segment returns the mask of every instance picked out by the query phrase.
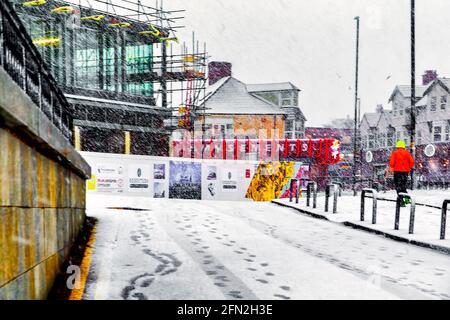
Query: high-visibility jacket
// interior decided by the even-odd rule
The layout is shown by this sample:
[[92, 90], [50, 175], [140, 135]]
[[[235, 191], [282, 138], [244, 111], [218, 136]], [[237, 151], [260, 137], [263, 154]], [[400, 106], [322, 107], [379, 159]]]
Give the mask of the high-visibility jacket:
[[411, 154], [406, 149], [402, 148], [397, 148], [391, 155], [389, 164], [392, 171], [395, 172], [410, 172], [411, 170], [414, 166], [414, 160]]

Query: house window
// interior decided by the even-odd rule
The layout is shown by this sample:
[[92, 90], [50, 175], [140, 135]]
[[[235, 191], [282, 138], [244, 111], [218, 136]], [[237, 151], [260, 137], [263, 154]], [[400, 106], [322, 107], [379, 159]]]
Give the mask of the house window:
[[369, 146], [367, 147], [370, 149], [374, 149], [375, 147], [375, 134], [371, 133], [370, 132], [368, 139]]
[[303, 130], [303, 125], [301, 120], [296, 120], [295, 123], [295, 131], [298, 132], [302, 132]]
[[420, 145], [422, 144], [422, 133], [419, 129], [417, 132], [417, 144]]
[[399, 109], [399, 115], [402, 116], [404, 111], [404, 107], [403, 102], [400, 102]]
[[362, 150], [363, 149], [367, 149], [367, 136], [363, 136], [361, 139]]
[[445, 128], [445, 141], [450, 141], [450, 125], [446, 125]]
[[441, 142], [442, 140], [442, 127], [440, 126], [435, 126], [434, 129], [434, 133], [433, 138], [434, 142]]
[[395, 132], [392, 130], [390, 130], [387, 134], [387, 147], [391, 147], [394, 146], [394, 140]]
[[225, 133], [227, 138], [231, 138], [233, 135], [233, 124], [228, 124], [226, 125], [226, 129]]
[[431, 111], [433, 112], [436, 111], [437, 101], [437, 97], [431, 97], [430, 110]]
[[396, 116], [397, 116], [398, 110], [398, 105], [396, 101], [393, 106], [393, 115]]
[[294, 95], [294, 101], [293, 105], [296, 106], [298, 106], [298, 93], [296, 92], [292, 95]]
[[291, 92], [282, 92], [281, 94], [282, 102], [282, 106], [290, 106], [292, 103], [291, 99], [292, 95], [291, 97]]
[[445, 95], [443, 96], [441, 96], [440, 102], [440, 106], [441, 110], [445, 110], [446, 108], [447, 100], [447, 96]]
[[386, 146], [386, 133], [380, 133], [378, 136], [378, 146], [381, 148], [385, 148]]

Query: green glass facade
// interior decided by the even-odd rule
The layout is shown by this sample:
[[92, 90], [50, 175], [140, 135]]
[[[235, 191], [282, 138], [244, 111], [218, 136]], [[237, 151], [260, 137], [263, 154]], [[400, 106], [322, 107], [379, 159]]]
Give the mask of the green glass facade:
[[70, 87], [147, 97], [153, 97], [153, 81], [152, 77], [153, 49], [152, 43], [143, 43], [120, 28], [112, 29], [105, 29], [94, 26], [86, 26], [75, 20], [70, 20], [65, 16], [54, 18], [49, 17], [46, 19], [21, 12], [20, 16], [27, 28], [32, 39], [39, 42], [35, 44], [57, 80], [64, 87]]

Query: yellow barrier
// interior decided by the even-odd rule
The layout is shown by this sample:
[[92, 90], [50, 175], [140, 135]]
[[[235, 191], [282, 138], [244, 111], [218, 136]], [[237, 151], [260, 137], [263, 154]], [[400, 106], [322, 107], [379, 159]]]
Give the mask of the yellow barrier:
[[46, 4], [47, 1], [45, 0], [31, 0], [33, 1], [28, 1], [21, 4], [24, 6], [40, 6]]
[[73, 7], [69, 6], [60, 6], [62, 7], [57, 7], [51, 10], [52, 13], [70, 13], [70, 14], [74, 12], [76, 10]]
[[105, 16], [103, 15], [95, 15], [91, 16], [81, 17], [80, 20], [85, 21], [99, 21], [105, 18]]

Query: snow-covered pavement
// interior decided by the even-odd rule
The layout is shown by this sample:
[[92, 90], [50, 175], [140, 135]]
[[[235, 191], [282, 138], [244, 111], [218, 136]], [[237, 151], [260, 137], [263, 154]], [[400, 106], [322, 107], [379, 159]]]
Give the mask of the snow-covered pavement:
[[[306, 198], [301, 198], [298, 204], [291, 202], [287, 199], [273, 200], [275, 202], [302, 209], [315, 214], [321, 215], [332, 221], [343, 223], [351, 223], [352, 225], [374, 230], [397, 237], [416, 242], [445, 251], [450, 252], [450, 219], [447, 223], [446, 232], [447, 235], [446, 240], [440, 240], [441, 218], [441, 210], [430, 206], [441, 207], [444, 199], [450, 199], [450, 191], [438, 190], [417, 190], [408, 192], [414, 197], [416, 202], [428, 206], [417, 205], [415, 212], [414, 234], [409, 234], [410, 206], [401, 209], [400, 216], [399, 230], [394, 230], [395, 218], [395, 212], [396, 202], [378, 200], [377, 207], [376, 224], [372, 224], [372, 199], [366, 197], [365, 204], [365, 222], [360, 222], [360, 196], [356, 197], [349, 195], [344, 195], [338, 198], [337, 214], [332, 214], [332, 197], [329, 201], [330, 205], [330, 210], [328, 214], [324, 212], [325, 199], [322, 193], [318, 195], [317, 204], [317, 208], [306, 207]], [[395, 190], [384, 193], [378, 193], [379, 198], [395, 200], [396, 196]]]
[[[85, 299], [381, 299], [414, 298], [450, 299], [450, 256], [425, 249], [397, 242], [378, 236], [298, 214], [292, 209], [282, 208], [270, 203], [202, 201], [188, 200], [129, 198], [88, 195], [88, 214], [98, 218], [97, 235], [89, 278], [86, 288]], [[146, 209], [146, 211], [111, 209], [106, 207], [125, 207]]]

